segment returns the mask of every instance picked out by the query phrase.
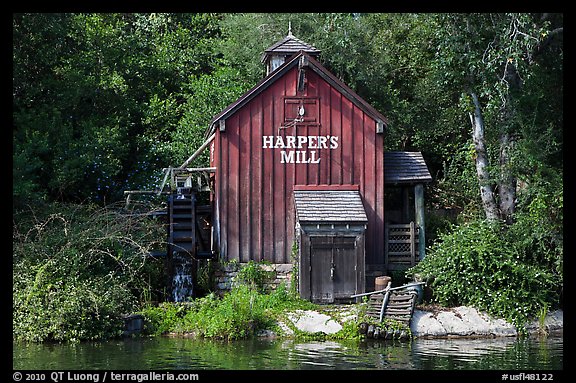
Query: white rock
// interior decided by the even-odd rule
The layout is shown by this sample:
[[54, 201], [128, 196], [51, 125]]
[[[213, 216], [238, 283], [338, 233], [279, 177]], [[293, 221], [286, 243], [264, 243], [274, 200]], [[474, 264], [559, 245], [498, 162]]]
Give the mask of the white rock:
[[437, 319], [433, 317], [432, 313], [424, 311], [418, 310], [414, 310], [412, 319], [411, 324], [411, 331], [414, 336], [446, 336], [447, 332], [442, 325]]
[[495, 319], [491, 321], [490, 333], [496, 336], [516, 336], [518, 333], [516, 328], [511, 324], [502, 319]]
[[278, 324], [279, 326], [282, 331], [283, 335], [290, 336], [294, 334], [294, 331], [285, 323], [280, 321]]
[[465, 335], [491, 335], [491, 327], [490, 318], [471, 307], [460, 306], [453, 309], [459, 314], [462, 319], [463, 324], [467, 327], [469, 332]]
[[556, 310], [548, 315], [545, 319], [545, 326], [546, 324], [548, 330], [550, 331], [561, 330], [563, 329], [563, 311], [561, 310]]
[[288, 317], [295, 327], [301, 331], [313, 333], [318, 332], [323, 332], [327, 334], [332, 334], [341, 330], [342, 326], [328, 315], [322, 314], [315, 311], [307, 310], [297, 310], [296, 312], [288, 314]]
[[[438, 337], [457, 336], [472, 337], [476, 336], [507, 337], [517, 336], [517, 329], [511, 324], [502, 319], [492, 317], [471, 307], [461, 306], [434, 313], [418, 309], [414, 310], [410, 328], [414, 337]], [[310, 310], [297, 310], [286, 315], [292, 326], [285, 323], [278, 323], [284, 335], [292, 336], [294, 327], [302, 331], [311, 333], [322, 332], [329, 334], [336, 333], [342, 329], [340, 322], [353, 319], [355, 314], [351, 312], [347, 314], [344, 310], [336, 312], [336, 317], [341, 318], [337, 321], [328, 315]], [[548, 331], [561, 331], [563, 327], [563, 311], [559, 310], [548, 314], [543, 323]], [[540, 327], [537, 321], [528, 325], [528, 331], [535, 331]]]

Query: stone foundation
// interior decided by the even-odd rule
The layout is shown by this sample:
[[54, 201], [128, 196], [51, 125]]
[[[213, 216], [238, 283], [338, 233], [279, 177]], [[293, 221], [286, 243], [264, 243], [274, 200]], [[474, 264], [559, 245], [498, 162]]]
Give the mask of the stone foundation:
[[[228, 291], [232, 288], [239, 271], [247, 263], [229, 263], [225, 264], [220, 264], [214, 273], [216, 291], [219, 293], [223, 293]], [[267, 288], [273, 290], [283, 283], [289, 288], [291, 281], [293, 266], [293, 264], [271, 264], [267, 265], [265, 264], [259, 266], [265, 271], [273, 271], [276, 277], [264, 286]]]

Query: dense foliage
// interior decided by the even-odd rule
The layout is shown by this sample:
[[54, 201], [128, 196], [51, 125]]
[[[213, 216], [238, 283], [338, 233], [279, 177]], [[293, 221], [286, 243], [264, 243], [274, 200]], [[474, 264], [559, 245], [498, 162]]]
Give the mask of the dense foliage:
[[[189, 156], [191, 149], [201, 144], [203, 131], [211, 116], [239, 96], [244, 88], [234, 72], [218, 66], [219, 55], [214, 52], [214, 41], [220, 34], [218, 23], [222, 16], [209, 14], [16, 14], [13, 19], [14, 107], [13, 174], [15, 203], [34, 197], [77, 202], [87, 200], [112, 202], [121, 198], [124, 190], [153, 188], [158, 182], [159, 170], [169, 165], [178, 166]], [[213, 78], [206, 78], [219, 67]]]
[[163, 265], [146, 256], [162, 236], [157, 224], [148, 217], [109, 206], [105, 208], [89, 205], [52, 204], [46, 207], [25, 210], [14, 216], [13, 235], [13, 334], [16, 339], [39, 341], [73, 341], [89, 339], [103, 339], [119, 335], [123, 328], [122, 316], [131, 313], [152, 295], [153, 290], [161, 288], [157, 283], [162, 281]]
[[[294, 35], [321, 50], [320, 62], [390, 119], [386, 134], [386, 150], [417, 150], [423, 153], [434, 180], [426, 188], [426, 209], [454, 208], [461, 212], [454, 226], [431, 220], [428, 229], [441, 228], [442, 232], [426, 234], [431, 248], [418, 272], [435, 277], [436, 298], [447, 304], [470, 304], [485, 308], [494, 299], [492, 311], [519, 323], [539, 308], [556, 306], [562, 286], [563, 232], [563, 14], [543, 13], [422, 14], [258, 13], [240, 14], [185, 13], [38, 13], [13, 15], [13, 284], [15, 337], [38, 340], [103, 338], [116, 332], [119, 314], [137, 308], [144, 292], [162, 283], [161, 267], [141, 255], [153, 241], [164, 237], [157, 227], [140, 233], [118, 209], [101, 208], [122, 201], [124, 190], [150, 190], [161, 185], [162, 168], [181, 165], [205, 140], [205, 132], [212, 117], [261, 80], [266, 72], [260, 61], [262, 51], [287, 35], [289, 22]], [[479, 187], [489, 185], [495, 192], [496, 203], [506, 200], [505, 191], [513, 196], [513, 222], [486, 224]], [[487, 177], [480, 179], [475, 164], [479, 154], [471, 135], [471, 117], [478, 105], [485, 127]], [[206, 152], [190, 166], [207, 165]], [[78, 318], [96, 318], [98, 326], [90, 326]]]
[[409, 275], [425, 280], [433, 290], [435, 301], [450, 307], [464, 305], [471, 306], [513, 323], [522, 331], [528, 320], [532, 320], [542, 313], [561, 307], [561, 295], [563, 291], [563, 244], [562, 227], [555, 224], [562, 212], [554, 207], [562, 195], [561, 185], [552, 195], [530, 201], [527, 211], [518, 215], [515, 223], [510, 225], [482, 220], [477, 220], [459, 225], [448, 233], [443, 234], [429, 250], [425, 259], [408, 271]]
[[[289, 21], [295, 36], [318, 47], [322, 63], [390, 119], [386, 142], [387, 150], [422, 150], [433, 175], [439, 181], [430, 187], [429, 200], [439, 206], [471, 207], [478, 204], [478, 191], [471, 179], [476, 175], [461, 172], [471, 164], [465, 158], [470, 152], [469, 89], [477, 91], [483, 108], [496, 183], [497, 173], [498, 134], [510, 131], [516, 140], [514, 172], [527, 175], [545, 167], [557, 172], [562, 169], [562, 60], [562, 14], [307, 14], [108, 14], [15, 14], [13, 18], [13, 119], [13, 194], [15, 202], [32, 198], [71, 201], [113, 201], [121, 198], [123, 190], [152, 188], [159, 185], [163, 167], [180, 165], [204, 141], [204, 133], [211, 118], [264, 76], [264, 68], [260, 61], [262, 51], [286, 35]], [[512, 62], [522, 84], [515, 88], [503, 75]], [[206, 165], [206, 155], [192, 165]]]

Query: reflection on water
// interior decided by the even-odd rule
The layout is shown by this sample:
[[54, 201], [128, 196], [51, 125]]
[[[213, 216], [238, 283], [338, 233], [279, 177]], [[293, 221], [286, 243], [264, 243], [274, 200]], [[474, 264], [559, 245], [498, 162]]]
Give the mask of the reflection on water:
[[142, 339], [138, 338], [94, 343], [66, 344], [29, 344], [13, 343], [13, 366], [14, 370], [57, 370], [61, 369], [88, 370], [163, 370], [167, 369], [206, 370], [210, 369], [239, 370], [447, 370], [563, 370], [563, 338], [531, 339], [502, 338], [484, 339], [419, 339], [408, 342], [374, 341], [324, 341], [306, 342], [290, 340], [273, 340], [259, 339], [242, 341], [224, 342], [178, 338], [157, 337]]
[[558, 337], [545, 340], [533, 339], [500, 338], [484, 339], [461, 339], [457, 340], [441, 339], [428, 340], [423, 339], [413, 343], [413, 350], [414, 362], [417, 369], [487, 369], [491, 370], [498, 369], [563, 369], [563, 337]]

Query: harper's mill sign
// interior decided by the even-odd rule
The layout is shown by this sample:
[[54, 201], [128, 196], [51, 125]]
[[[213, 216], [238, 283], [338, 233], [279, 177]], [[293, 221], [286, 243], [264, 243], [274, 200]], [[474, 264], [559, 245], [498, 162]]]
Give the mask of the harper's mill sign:
[[[279, 133], [275, 136], [269, 135], [263, 135], [262, 149], [279, 149], [280, 163], [285, 164], [289, 164], [293, 163], [316, 164], [320, 163], [320, 150], [333, 150], [339, 148], [339, 137], [331, 135], [280, 135], [280, 130], [294, 128], [294, 134], [297, 127], [302, 125], [315, 126], [319, 126], [318, 115], [319, 117], [319, 103], [317, 98], [285, 98], [284, 120], [284, 124], [278, 128]], [[304, 104], [308, 104], [306, 110]]]
[[263, 149], [280, 149], [280, 163], [308, 163], [315, 164], [320, 162], [319, 150], [326, 149], [334, 150], [339, 147], [339, 136], [325, 135], [327, 136], [263, 136]]

